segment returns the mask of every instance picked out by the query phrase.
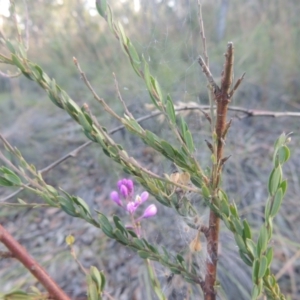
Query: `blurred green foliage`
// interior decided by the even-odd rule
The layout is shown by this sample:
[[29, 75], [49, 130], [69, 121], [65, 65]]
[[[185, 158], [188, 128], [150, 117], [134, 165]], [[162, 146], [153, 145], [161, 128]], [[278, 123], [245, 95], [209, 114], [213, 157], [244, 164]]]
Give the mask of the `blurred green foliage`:
[[[292, 104], [299, 102], [300, 62], [298, 51], [300, 43], [300, 2], [295, 0], [282, 1], [242, 0], [215, 0], [213, 1], [203, 1], [203, 12], [207, 41], [212, 69], [216, 75], [221, 71], [222, 59], [219, 54], [230, 39], [234, 42], [238, 59], [236, 63], [236, 76], [247, 70], [247, 79], [243, 89], [251, 88], [256, 90], [258, 99], [254, 103], [263, 101], [265, 107], [272, 99], [272, 107], [276, 102], [279, 106], [282, 101]], [[78, 0], [52, 1], [37, 1], [27, 0], [29, 20], [30, 44], [29, 57], [34, 57], [41, 66], [51, 75], [56, 78], [57, 82], [73, 96], [80, 100], [86, 96], [86, 91], [83, 85], [79, 83], [79, 76], [72, 62], [73, 55], [77, 58], [93, 84], [97, 87], [99, 94], [114, 101], [115, 97], [112, 72], [116, 73], [123, 89], [125, 99], [130, 96], [130, 102], [144, 102], [146, 91], [140, 87], [140, 82], [134, 78], [133, 72], [127, 68], [128, 64], [113, 36], [107, 32], [107, 25], [96, 13], [93, 1]], [[112, 6], [116, 19], [120, 20], [134, 44], [138, 46], [138, 51], [144, 55], [164, 89], [180, 100], [197, 100], [197, 96], [205, 94], [206, 85], [195, 59], [202, 52], [197, 17], [197, 1], [150, 1], [142, 0], [140, 10], [135, 13], [133, 5], [134, 1], [113, 1]], [[13, 36], [14, 32], [12, 21], [3, 17], [4, 21], [2, 30], [6, 36]], [[16, 7], [22, 24], [26, 22], [25, 8], [20, 5]], [[18, 83], [30, 90], [36, 88], [21, 78]], [[1, 83], [5, 90], [10, 87], [6, 80], [2, 78]], [[245, 103], [242, 97], [237, 97], [239, 105]]]

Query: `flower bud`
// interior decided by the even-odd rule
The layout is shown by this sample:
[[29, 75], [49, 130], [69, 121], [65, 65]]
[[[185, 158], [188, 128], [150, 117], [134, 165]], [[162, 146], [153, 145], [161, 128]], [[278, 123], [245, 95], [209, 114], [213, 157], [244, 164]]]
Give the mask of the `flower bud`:
[[144, 214], [138, 219], [149, 218], [157, 214], [157, 208], [154, 204], [150, 204], [152, 205], [148, 206], [144, 212]]
[[120, 191], [121, 195], [125, 198], [127, 198], [129, 194], [127, 187], [125, 185], [121, 185], [120, 187]]
[[122, 203], [120, 199], [119, 195], [116, 191], [112, 191], [114, 192], [111, 192], [110, 196], [111, 200], [115, 202], [117, 205], [122, 206]]

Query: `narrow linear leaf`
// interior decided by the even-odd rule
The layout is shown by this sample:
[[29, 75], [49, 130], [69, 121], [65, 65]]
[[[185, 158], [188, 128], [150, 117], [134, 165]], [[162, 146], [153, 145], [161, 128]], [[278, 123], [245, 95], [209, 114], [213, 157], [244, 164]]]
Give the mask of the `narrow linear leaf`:
[[281, 188], [279, 188], [276, 193], [274, 197], [273, 203], [272, 206], [270, 213], [270, 216], [271, 218], [275, 216], [278, 212], [280, 208], [282, 201], [283, 197], [283, 193]]
[[168, 94], [167, 97], [166, 110], [170, 120], [173, 124], [176, 124], [176, 117], [173, 103], [171, 98]]
[[280, 183], [281, 183], [282, 174], [282, 170], [280, 165], [278, 165], [271, 173], [269, 178], [269, 182], [268, 186], [270, 195], [272, 195], [273, 196], [276, 192]]
[[243, 230], [243, 236], [246, 241], [246, 238], [251, 239], [252, 237], [251, 229], [248, 222], [245, 220], [243, 220], [244, 229]]
[[265, 274], [268, 267], [268, 264], [266, 256], [262, 256], [260, 260], [258, 275], [258, 279], [261, 279]]
[[281, 146], [283, 147], [280, 147], [277, 153], [279, 162], [281, 164], [285, 163], [290, 157], [290, 152], [289, 148], [285, 145]]
[[262, 253], [266, 250], [268, 242], [268, 232], [264, 224], [261, 228], [260, 231], [257, 246], [257, 257], [260, 257]]

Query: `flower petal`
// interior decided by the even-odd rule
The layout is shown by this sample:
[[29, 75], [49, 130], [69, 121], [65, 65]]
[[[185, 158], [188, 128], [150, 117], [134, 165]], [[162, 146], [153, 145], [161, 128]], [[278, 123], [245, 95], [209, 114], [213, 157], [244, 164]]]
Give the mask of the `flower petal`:
[[145, 218], [149, 218], [157, 214], [157, 208], [154, 204], [150, 204], [152, 205], [148, 206], [144, 212], [144, 213], [139, 219]]
[[119, 196], [118, 192], [114, 191], [112, 192], [111, 192], [110, 196], [111, 200], [115, 202], [117, 205], [122, 206], [122, 203]]
[[128, 189], [124, 184], [120, 186], [120, 191], [121, 195], [125, 198], [127, 198], [129, 194]]
[[126, 210], [131, 214], [133, 214], [135, 211], [137, 207], [136, 207], [134, 202], [132, 201], [130, 201], [127, 205]]

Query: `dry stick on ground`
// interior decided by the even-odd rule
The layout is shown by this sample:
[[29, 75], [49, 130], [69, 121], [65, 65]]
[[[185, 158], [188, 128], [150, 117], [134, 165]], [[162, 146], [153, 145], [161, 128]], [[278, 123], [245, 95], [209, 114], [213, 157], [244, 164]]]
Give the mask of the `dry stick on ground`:
[[37, 279], [44, 287], [48, 291], [50, 298], [57, 300], [70, 300], [70, 299], [51, 278], [41, 266], [27, 253], [26, 249], [17, 242], [5, 229], [5, 228], [0, 225], [0, 240], [9, 250], [14, 258], [20, 261]]

